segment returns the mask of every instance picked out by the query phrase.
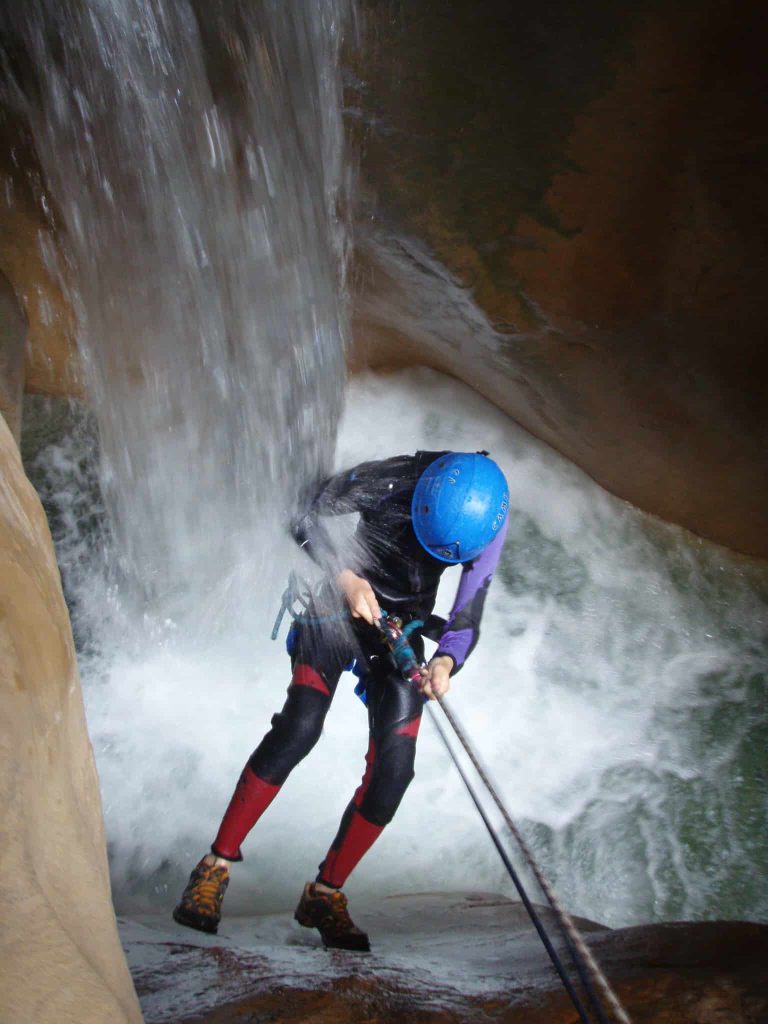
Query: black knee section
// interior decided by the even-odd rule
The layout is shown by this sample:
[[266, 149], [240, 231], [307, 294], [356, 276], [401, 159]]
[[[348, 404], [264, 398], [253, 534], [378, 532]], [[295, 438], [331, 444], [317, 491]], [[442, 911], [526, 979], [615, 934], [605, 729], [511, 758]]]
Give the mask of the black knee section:
[[391, 821], [415, 773], [414, 768], [416, 743], [413, 737], [394, 735], [389, 737], [382, 749], [378, 751], [370, 783], [360, 804], [359, 811], [371, 823], [383, 826]]
[[330, 704], [329, 697], [309, 687], [295, 686], [289, 689], [289, 694], [283, 709], [272, 717], [272, 727], [249, 759], [249, 766], [258, 777], [274, 785], [282, 785], [292, 770], [313, 748], [321, 735], [324, 720]]

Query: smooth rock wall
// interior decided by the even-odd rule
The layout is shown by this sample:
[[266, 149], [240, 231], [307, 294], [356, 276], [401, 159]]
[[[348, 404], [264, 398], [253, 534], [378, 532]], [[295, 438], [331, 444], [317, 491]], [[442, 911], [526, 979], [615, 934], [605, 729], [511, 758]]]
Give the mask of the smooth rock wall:
[[[363, 182], [368, 190], [356, 308], [357, 361], [377, 368], [423, 362], [464, 378], [619, 497], [740, 551], [768, 557], [766, 349], [764, 308], [768, 282], [768, 111], [761, 6], [749, 0], [673, 4], [558, 0], [538, 7], [499, 0], [395, 3], [367, 0], [365, 46], [346, 100], [362, 151]], [[466, 312], [455, 292], [460, 289], [479, 307], [473, 331], [455, 331]], [[392, 239], [399, 236], [410, 250], [399, 262], [392, 259]], [[418, 306], [434, 311], [419, 325]], [[442, 275], [442, 297], [429, 294]]]
[[4, 419], [0, 416], [0, 908], [0, 1020], [5, 1024], [111, 1024], [140, 1021], [142, 1017], [118, 937], [112, 904], [98, 782], [86, 724], [71, 629], [44, 510], [23, 471], [17, 446]]
[[59, 275], [64, 273], [65, 261], [44, 211], [51, 209], [51, 200], [45, 193], [32, 142], [27, 129], [11, 112], [0, 104], [0, 272], [7, 278], [24, 313], [28, 327], [28, 340], [24, 354], [24, 389], [28, 392], [63, 397], [83, 397], [80, 366], [75, 339], [75, 319]]

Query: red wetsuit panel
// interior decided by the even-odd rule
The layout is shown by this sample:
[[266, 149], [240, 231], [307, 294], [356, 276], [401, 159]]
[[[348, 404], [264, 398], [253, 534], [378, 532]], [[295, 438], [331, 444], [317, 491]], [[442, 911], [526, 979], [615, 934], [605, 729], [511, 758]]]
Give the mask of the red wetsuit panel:
[[342, 841], [336, 849], [331, 848], [322, 866], [319, 880], [328, 885], [338, 888], [343, 886], [348, 876], [363, 856], [383, 831], [384, 825], [376, 825], [366, 820], [355, 810], [350, 817]]
[[353, 800], [355, 806], [359, 807], [367, 791], [370, 784], [374, 767], [376, 752], [375, 741], [371, 737], [366, 757], [366, 768], [360, 784], [354, 795]]
[[241, 844], [253, 826], [279, 792], [280, 786], [268, 783], [256, 776], [248, 765], [241, 775], [211, 849], [217, 855], [233, 861], [242, 861]]
[[421, 715], [396, 730], [395, 735], [406, 736], [416, 739], [418, 734], [421, 721]]
[[291, 685], [306, 686], [316, 690], [329, 697], [331, 696], [330, 691], [328, 686], [316, 669], [307, 664], [297, 663], [294, 668], [292, 678]]

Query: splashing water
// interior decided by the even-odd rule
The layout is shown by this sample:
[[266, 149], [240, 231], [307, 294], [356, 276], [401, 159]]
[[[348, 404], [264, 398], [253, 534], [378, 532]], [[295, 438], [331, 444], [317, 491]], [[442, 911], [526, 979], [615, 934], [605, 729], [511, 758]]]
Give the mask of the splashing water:
[[[420, 448], [490, 449], [507, 474], [511, 489], [511, 531], [498, 576], [489, 595], [480, 644], [453, 685], [452, 702], [569, 910], [616, 925], [658, 919], [764, 917], [768, 909], [766, 889], [766, 673], [768, 586], [763, 569], [647, 516], [605, 493], [582, 473], [526, 434], [468, 388], [428, 371], [412, 371], [389, 378], [359, 378], [351, 387], [339, 441], [338, 466]], [[171, 906], [188, 868], [210, 843], [239, 771], [282, 702], [289, 672], [283, 647], [268, 640], [278, 596], [252, 593], [247, 629], [242, 616], [206, 643], [181, 632], [146, 646], [139, 658], [123, 644], [82, 659], [91, 729], [102, 781], [116, 896], [120, 909]], [[350, 675], [339, 688], [321, 741], [250, 835], [227, 898], [229, 911], [288, 908], [324, 854], [362, 770], [367, 724]], [[419, 739], [416, 778], [394, 820], [348, 882], [347, 890], [384, 893], [465, 888], [508, 891], [509, 883], [445, 755], [427, 722]], [[70, 476], [82, 451], [69, 432], [67, 441], [43, 450], [36, 463], [45, 496], [77, 492], [81, 485]], [[437, 609], [448, 610], [458, 570], [447, 571]], [[72, 532], [59, 553], [64, 563], [76, 561], [78, 547]], [[88, 593], [91, 583], [86, 572], [76, 591]]]

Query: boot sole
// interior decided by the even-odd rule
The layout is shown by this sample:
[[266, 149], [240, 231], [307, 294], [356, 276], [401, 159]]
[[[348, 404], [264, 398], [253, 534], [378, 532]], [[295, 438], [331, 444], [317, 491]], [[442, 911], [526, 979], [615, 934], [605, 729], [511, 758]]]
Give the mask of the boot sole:
[[174, 920], [181, 925], [209, 934], [216, 934], [218, 929], [218, 921], [211, 921], [207, 919], [188, 913], [178, 907], [173, 910], [172, 916]]
[[344, 944], [338, 941], [334, 941], [326, 938], [318, 925], [313, 922], [311, 918], [307, 915], [302, 914], [297, 910], [294, 914], [294, 918], [300, 925], [304, 927], [317, 929], [319, 933], [325, 949], [339, 949], [357, 952], [370, 952], [370, 943], [368, 939], [351, 940], [349, 944]]

